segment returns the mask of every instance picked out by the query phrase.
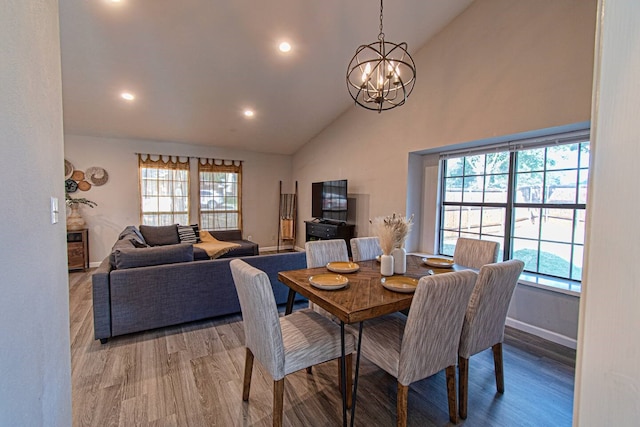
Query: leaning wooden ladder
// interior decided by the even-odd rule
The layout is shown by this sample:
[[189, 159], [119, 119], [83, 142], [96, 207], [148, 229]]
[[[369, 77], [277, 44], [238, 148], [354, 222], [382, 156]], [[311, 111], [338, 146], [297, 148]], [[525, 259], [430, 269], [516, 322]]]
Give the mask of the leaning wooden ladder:
[[295, 193], [291, 194], [282, 192], [282, 181], [279, 182], [280, 187], [278, 236], [277, 252], [280, 252], [281, 243], [284, 247], [285, 243], [290, 243], [290, 248], [293, 249], [295, 245], [296, 232], [297, 202], [298, 185], [295, 181]]

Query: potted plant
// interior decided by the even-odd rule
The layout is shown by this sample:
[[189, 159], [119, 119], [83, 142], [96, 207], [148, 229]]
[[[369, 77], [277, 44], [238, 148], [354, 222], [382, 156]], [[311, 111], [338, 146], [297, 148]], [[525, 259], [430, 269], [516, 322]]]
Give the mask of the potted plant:
[[84, 220], [79, 211], [80, 205], [85, 205], [92, 208], [98, 205], [94, 202], [85, 198], [73, 198], [67, 193], [65, 193], [65, 200], [66, 206], [70, 208], [71, 212], [67, 218], [67, 230], [80, 230], [84, 228], [86, 224]]

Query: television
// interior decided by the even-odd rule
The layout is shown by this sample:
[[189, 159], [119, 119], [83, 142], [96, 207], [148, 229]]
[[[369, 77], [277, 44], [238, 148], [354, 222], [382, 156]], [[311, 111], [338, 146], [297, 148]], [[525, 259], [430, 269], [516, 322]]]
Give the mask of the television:
[[338, 222], [343, 223], [347, 221], [348, 206], [347, 195], [347, 180], [335, 180], [331, 181], [317, 182], [312, 183], [312, 217], [329, 222]]

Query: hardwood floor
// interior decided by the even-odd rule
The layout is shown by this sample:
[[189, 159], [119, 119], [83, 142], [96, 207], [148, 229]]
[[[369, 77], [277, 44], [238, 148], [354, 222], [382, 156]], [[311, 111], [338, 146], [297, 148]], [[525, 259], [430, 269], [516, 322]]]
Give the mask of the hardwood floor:
[[[255, 362], [249, 402], [241, 402], [244, 361], [243, 332], [240, 315], [230, 316], [115, 338], [103, 345], [93, 339], [90, 272], [69, 274], [72, 372], [73, 426], [271, 426], [273, 379]], [[509, 328], [504, 346], [505, 394], [496, 394], [491, 349], [470, 358], [468, 419], [458, 425], [471, 426], [571, 426], [575, 352]], [[284, 397], [284, 426], [318, 426], [341, 425], [342, 418], [340, 394], [337, 387], [337, 363], [329, 362], [314, 368], [312, 375], [303, 370], [286, 377]], [[355, 425], [360, 426], [395, 426], [396, 381], [363, 357], [361, 364]], [[411, 385], [408, 398], [408, 426], [449, 426], [445, 377], [444, 372]]]

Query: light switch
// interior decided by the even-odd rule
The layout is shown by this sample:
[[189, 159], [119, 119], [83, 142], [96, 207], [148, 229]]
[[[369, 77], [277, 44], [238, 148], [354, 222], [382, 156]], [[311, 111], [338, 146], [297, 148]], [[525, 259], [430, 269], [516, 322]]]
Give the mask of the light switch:
[[58, 223], [59, 207], [58, 202], [58, 198], [56, 197], [51, 197], [51, 223], [54, 224]]

